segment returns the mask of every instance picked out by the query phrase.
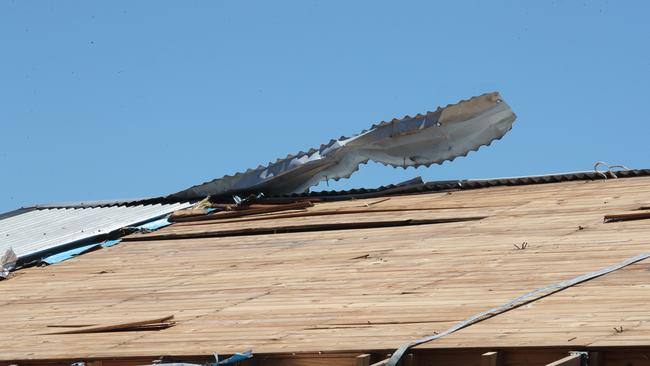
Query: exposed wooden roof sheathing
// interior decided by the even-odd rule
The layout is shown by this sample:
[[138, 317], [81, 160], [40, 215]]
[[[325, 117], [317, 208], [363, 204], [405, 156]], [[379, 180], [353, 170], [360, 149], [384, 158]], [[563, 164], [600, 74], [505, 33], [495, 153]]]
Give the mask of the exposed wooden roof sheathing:
[[[475, 190], [394, 196], [377, 204], [378, 198], [317, 204], [307, 211], [367, 209], [365, 213], [284, 218], [256, 220], [230, 219], [222, 223], [206, 221], [178, 223], [154, 233], [206, 232], [217, 227], [242, 228], [258, 225], [311, 224], [345, 221], [412, 219], [487, 216], [482, 220], [424, 225], [350, 230], [171, 240], [130, 241], [51, 266], [17, 271], [11, 279], [0, 283], [0, 322], [8, 331], [0, 334], [3, 360], [149, 356], [229, 354], [251, 348], [258, 354], [331, 351], [391, 350], [403, 343], [447, 328], [465, 318], [498, 305], [531, 290], [612, 265], [634, 255], [650, 250], [650, 220], [603, 223], [604, 214], [633, 211], [650, 203], [650, 177], [594, 181], [577, 181], [552, 184], [496, 187]], [[502, 314], [420, 347], [431, 349], [500, 347], [585, 347], [650, 346], [650, 289], [646, 274], [650, 269], [649, 261], [643, 261]], [[85, 334], [45, 335], [49, 325], [120, 323], [173, 314], [176, 325], [165, 330]], [[380, 208], [406, 209], [401, 212], [370, 212]]]

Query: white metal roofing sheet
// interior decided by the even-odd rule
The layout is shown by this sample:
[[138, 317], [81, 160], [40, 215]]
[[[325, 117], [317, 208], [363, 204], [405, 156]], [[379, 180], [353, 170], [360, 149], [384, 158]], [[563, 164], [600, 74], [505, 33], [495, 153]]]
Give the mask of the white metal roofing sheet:
[[191, 203], [175, 203], [171, 204], [162, 204], [77, 208], [51, 208], [34, 210], [0, 220], [0, 253], [11, 247], [19, 258], [68, 244], [77, 241], [108, 233], [129, 226], [147, 221], [162, 216], [179, 209], [189, 207]]

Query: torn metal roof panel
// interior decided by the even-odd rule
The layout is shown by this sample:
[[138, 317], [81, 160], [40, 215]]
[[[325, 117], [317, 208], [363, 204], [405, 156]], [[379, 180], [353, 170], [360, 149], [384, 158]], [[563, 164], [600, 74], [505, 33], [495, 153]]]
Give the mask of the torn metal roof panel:
[[189, 207], [190, 203], [176, 203], [172, 204], [165, 204], [76, 208], [53, 208], [28, 210], [0, 220], [0, 253], [11, 247], [20, 259], [41, 253], [76, 242], [107, 234], [119, 229], [151, 220], [183, 208]]
[[395, 167], [428, 166], [464, 156], [503, 137], [511, 129], [516, 116], [498, 93], [494, 92], [475, 97], [425, 114], [380, 123], [352, 137], [342, 137], [308, 151], [288, 156], [273, 163], [230, 176], [225, 176], [170, 195], [173, 199], [192, 199], [250, 192], [278, 195], [302, 192], [324, 180], [346, 178], [358, 170], [359, 164], [366, 164], [370, 160]]

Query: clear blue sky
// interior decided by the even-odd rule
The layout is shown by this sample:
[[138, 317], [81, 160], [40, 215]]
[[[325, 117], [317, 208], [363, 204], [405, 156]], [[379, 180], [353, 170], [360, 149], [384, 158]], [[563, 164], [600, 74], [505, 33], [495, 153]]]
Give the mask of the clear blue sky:
[[524, 175], [589, 169], [600, 159], [637, 168], [650, 167], [648, 105], [650, 101], [650, 1], [507, 1], [390, 2], [308, 1], [283, 2], [51, 1], [0, 1], [0, 211], [46, 202], [150, 196], [166, 194], [327, 142], [332, 138], [356, 133], [378, 121], [425, 111], [484, 92], [499, 90], [519, 116], [513, 130], [502, 140], [467, 157], [432, 168], [398, 170], [375, 164], [366, 165], [348, 181], [330, 184], [331, 188], [370, 187], [397, 182], [420, 175], [426, 180]]

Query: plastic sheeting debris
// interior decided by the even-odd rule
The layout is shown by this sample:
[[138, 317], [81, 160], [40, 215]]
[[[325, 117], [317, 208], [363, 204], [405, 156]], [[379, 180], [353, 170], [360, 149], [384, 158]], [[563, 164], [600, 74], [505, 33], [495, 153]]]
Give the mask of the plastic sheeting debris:
[[109, 247], [113, 246], [117, 244], [122, 240], [116, 239], [114, 240], [107, 240], [99, 243], [95, 243], [79, 247], [72, 249], [59, 253], [41, 259], [41, 263], [49, 265], [61, 262], [70, 259], [79, 255], [93, 251], [99, 249], [103, 247]]
[[241, 353], [236, 353], [230, 357], [221, 361], [219, 361], [219, 357], [216, 353], [214, 354], [216, 361], [216, 365], [223, 365], [236, 364], [234, 363], [240, 362], [253, 357], [252, 349]]
[[[121, 239], [116, 239], [112, 240], [107, 240], [82, 246], [55, 254], [49, 256], [41, 259], [41, 263], [49, 265], [61, 262], [85, 253], [102, 248], [113, 246], [121, 242]], [[172, 224], [168, 220], [168, 216], [134, 227], [129, 227], [122, 229], [129, 232], [137, 232], [148, 233]]]
[[8, 248], [5, 252], [0, 259], [0, 280], [5, 279], [9, 276], [10, 271], [11, 271], [15, 268], [17, 261], [17, 257], [15, 253], [12, 248]]
[[146, 223], [137, 227], [140, 231], [145, 231], [149, 232], [154, 231], [172, 224], [168, 220], [168, 216], [163, 218]]
[[217, 353], [214, 354], [216, 361], [215, 363], [204, 364], [204, 365], [189, 363], [160, 363], [144, 366], [208, 366], [231, 365], [236, 364], [242, 361], [244, 361], [253, 357], [252, 349], [241, 353], [236, 353], [230, 357], [220, 361]]

